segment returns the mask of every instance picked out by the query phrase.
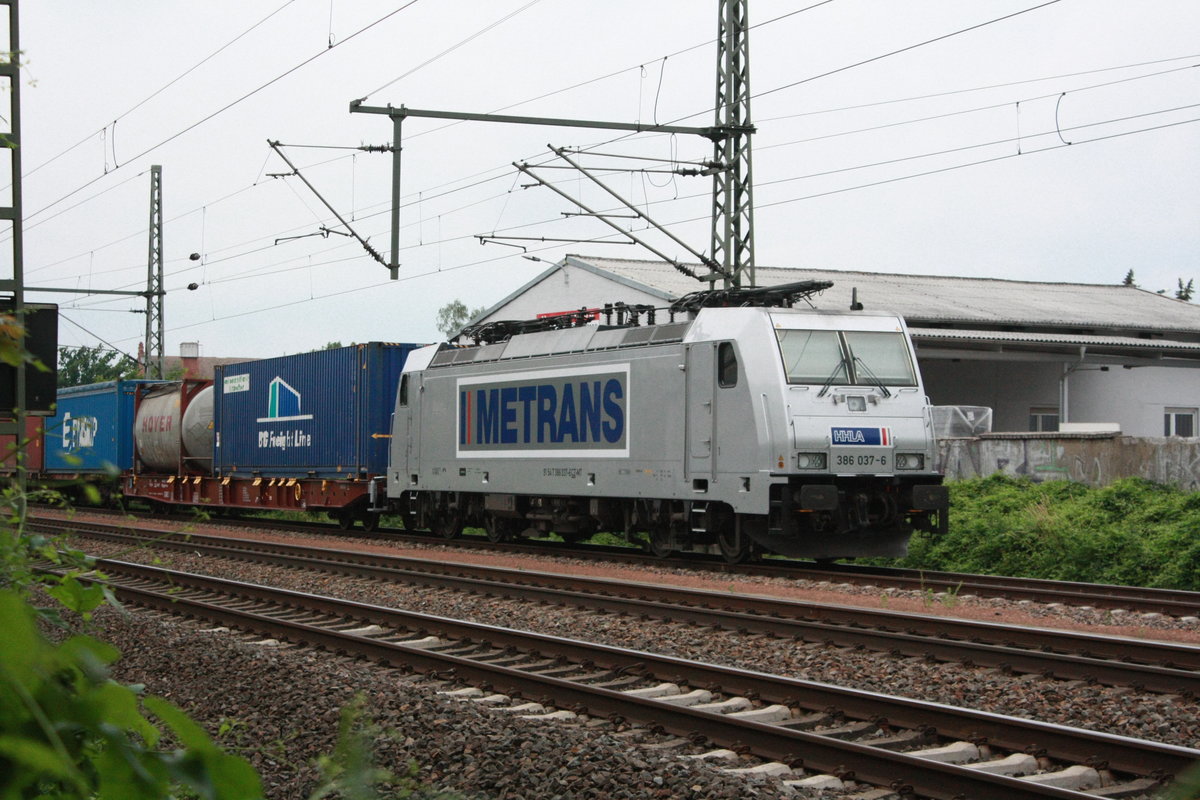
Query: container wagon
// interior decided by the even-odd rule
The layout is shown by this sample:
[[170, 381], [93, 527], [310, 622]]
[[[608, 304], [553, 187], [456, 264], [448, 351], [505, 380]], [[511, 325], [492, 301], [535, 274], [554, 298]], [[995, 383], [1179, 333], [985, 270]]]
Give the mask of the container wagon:
[[379, 515], [370, 511], [373, 480], [386, 474], [390, 420], [400, 373], [407, 356], [418, 345], [375, 342], [217, 367], [213, 383], [188, 381], [141, 392], [135, 423], [136, 459], [125, 481], [125, 494], [160, 504], [240, 509], [328, 511], [346, 528], [359, 519], [368, 529], [377, 525]]
[[95, 485], [106, 501], [119, 487], [119, 476], [133, 467], [133, 442], [130, 433], [133, 426], [135, 400], [139, 391], [162, 385], [162, 381], [140, 380], [110, 381], [58, 390], [54, 417], [27, 417], [25, 435], [19, 445], [12, 436], [0, 437], [1, 470], [11, 473], [15, 468], [14, 450], [19, 446], [24, 450], [26, 467], [33, 485], [60, 490], [72, 497], [78, 497], [77, 487], [86, 482]]

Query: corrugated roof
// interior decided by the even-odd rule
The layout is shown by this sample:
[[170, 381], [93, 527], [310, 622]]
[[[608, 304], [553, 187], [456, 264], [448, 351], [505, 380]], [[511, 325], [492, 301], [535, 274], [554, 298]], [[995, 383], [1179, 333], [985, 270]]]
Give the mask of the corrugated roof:
[[909, 332], [918, 344], [924, 342], [977, 344], [984, 343], [991, 345], [1027, 345], [1042, 348], [1048, 344], [1072, 348], [1085, 347], [1092, 353], [1136, 353], [1143, 356], [1157, 352], [1169, 353], [1173, 356], [1200, 356], [1200, 343], [1157, 338], [1147, 339], [1131, 337], [1041, 332], [1026, 332], [909, 327]]
[[[813, 301], [818, 308], [831, 309], [848, 307], [852, 288], [857, 288], [859, 301], [868, 309], [887, 311], [903, 316], [910, 324], [945, 323], [975, 326], [1023, 326], [1200, 333], [1200, 306], [1128, 286], [1003, 280], [995, 279], [769, 267], [756, 267], [756, 282], [760, 285], [774, 285], [803, 280], [829, 280], [835, 286]], [[704, 287], [664, 262], [577, 256], [567, 256], [567, 265], [609, 274], [620, 280], [645, 286], [647, 291], [678, 297]]]

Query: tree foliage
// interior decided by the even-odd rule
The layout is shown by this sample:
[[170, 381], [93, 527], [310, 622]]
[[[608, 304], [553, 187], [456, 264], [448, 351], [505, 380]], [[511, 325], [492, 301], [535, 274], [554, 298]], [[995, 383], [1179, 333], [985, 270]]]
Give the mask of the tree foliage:
[[1135, 280], [1134, 273], [1134, 269], [1129, 269], [1122, 283], [1123, 286], [1137, 287]]
[[1175, 298], [1184, 301], [1190, 301], [1194, 293], [1194, 279], [1190, 279], [1185, 285], [1181, 278], [1178, 279], [1178, 287], [1175, 294]]
[[139, 377], [141, 371], [136, 361], [127, 355], [114, 350], [103, 348], [73, 347], [59, 347], [58, 386], [62, 388], [115, 380], [129, 379]]
[[447, 338], [451, 338], [459, 333], [466, 324], [483, 313], [486, 309], [482, 307], [469, 310], [460, 300], [455, 299], [438, 310], [436, 328]]

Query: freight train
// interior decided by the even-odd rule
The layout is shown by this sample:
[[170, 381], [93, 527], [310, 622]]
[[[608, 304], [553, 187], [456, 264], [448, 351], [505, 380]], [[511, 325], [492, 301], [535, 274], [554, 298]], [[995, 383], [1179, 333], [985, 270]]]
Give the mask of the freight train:
[[[765, 552], [822, 559], [903, 555], [911, 531], [945, 529], [948, 495], [934, 466], [935, 446], [930, 412], [904, 321], [894, 315], [797, 309], [792, 305], [829, 285], [807, 282], [780, 287], [697, 292], [664, 309], [620, 305], [525, 322], [499, 322], [468, 328], [456, 342], [425, 346], [377, 343], [220, 367], [213, 382], [119, 383], [108, 390], [132, 398], [132, 411], [89, 424], [98, 433], [114, 425], [130, 432], [129, 463], [118, 463], [121, 493], [157, 504], [218, 508], [327, 510], [346, 528], [358, 521], [371, 530], [385, 512], [401, 516], [406, 526], [453, 539], [469, 526], [483, 528], [493, 541], [553, 532], [570, 541], [608, 530], [661, 555], [688, 550], [718, 553], [731, 562]], [[48, 420], [47, 437], [62, 436], [72, 390], [64, 390], [58, 418]]]

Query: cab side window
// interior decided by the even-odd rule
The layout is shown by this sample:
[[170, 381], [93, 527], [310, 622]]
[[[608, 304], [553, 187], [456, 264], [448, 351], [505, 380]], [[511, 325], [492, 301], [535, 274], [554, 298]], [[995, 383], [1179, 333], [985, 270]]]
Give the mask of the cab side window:
[[406, 373], [402, 375], [399, 388], [399, 404], [402, 408], [408, 405], [408, 398], [409, 374]]
[[723, 388], [730, 388], [737, 386], [739, 369], [736, 353], [732, 342], [721, 342], [718, 347], [718, 385]]

